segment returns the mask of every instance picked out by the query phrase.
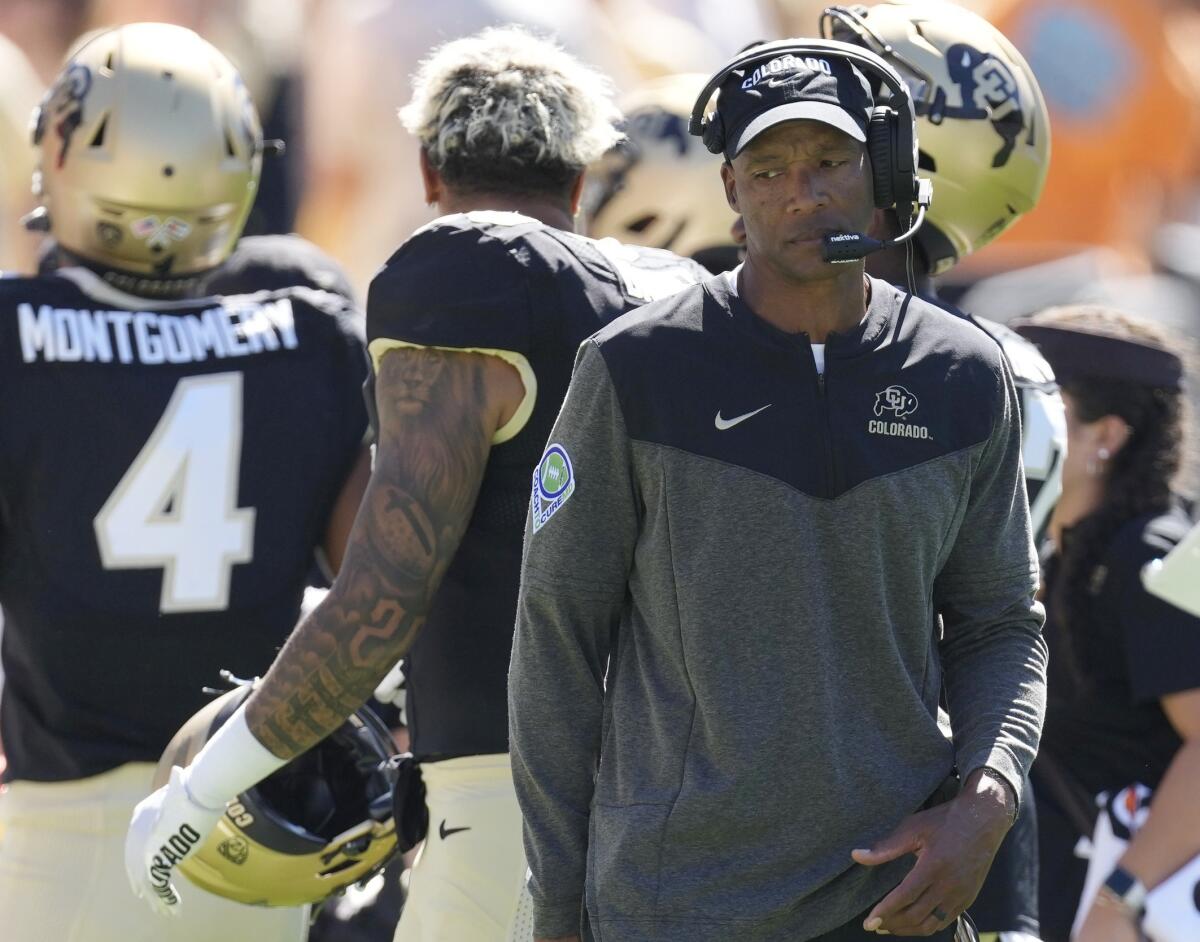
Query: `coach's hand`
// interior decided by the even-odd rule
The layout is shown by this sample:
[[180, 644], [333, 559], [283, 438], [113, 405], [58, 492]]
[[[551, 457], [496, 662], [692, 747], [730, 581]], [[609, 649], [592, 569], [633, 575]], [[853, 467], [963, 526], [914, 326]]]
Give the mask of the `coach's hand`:
[[199, 847], [223, 814], [225, 808], [211, 809], [198, 804], [187, 790], [187, 771], [176, 766], [171, 770], [169, 783], [139, 803], [134, 810], [127, 835], [125, 849], [125, 866], [133, 892], [161, 914], [175, 915], [180, 907], [180, 897], [171, 879], [173, 869]]
[[872, 909], [864, 923], [864, 929], [906, 936], [927, 936], [948, 926], [974, 901], [1011, 822], [1014, 809], [1009, 789], [983, 770], [974, 771], [957, 797], [948, 803], [909, 816], [892, 833], [868, 850], [853, 850], [852, 857], [859, 865], [876, 866], [912, 853], [918, 861], [902, 882]]

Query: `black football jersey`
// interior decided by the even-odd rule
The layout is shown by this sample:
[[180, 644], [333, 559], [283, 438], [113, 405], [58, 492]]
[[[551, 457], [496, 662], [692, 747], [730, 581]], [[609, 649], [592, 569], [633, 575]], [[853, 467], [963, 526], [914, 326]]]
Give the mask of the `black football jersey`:
[[221, 668], [244, 678], [263, 673], [295, 624], [307, 574], [336, 497], [361, 445], [367, 420], [360, 390], [367, 371], [360, 314], [338, 295], [302, 288], [182, 301], [148, 301], [121, 294], [84, 269], [66, 269], [51, 276], [0, 279], [0, 595], [5, 621], [1, 654], [6, 675], [0, 717], [9, 778], [51, 781], [91, 776], [129, 761], [155, 761], [177, 728], [206, 702], [205, 685], [219, 686]]
[[407, 713], [414, 754], [425, 759], [507, 752], [507, 672], [515, 620], [523, 532], [534, 470], [565, 395], [579, 344], [609, 321], [644, 302], [673, 293], [709, 276], [700, 265], [662, 250], [622, 245], [611, 239], [593, 240], [514, 213], [476, 212], [442, 218], [416, 232], [388, 261], [370, 285], [367, 310], [368, 345], [374, 362], [397, 343], [495, 352], [517, 366], [526, 383], [528, 419], [500, 430], [489, 456], [474, 512], [459, 549], [445, 575], [426, 622], [407, 659]]

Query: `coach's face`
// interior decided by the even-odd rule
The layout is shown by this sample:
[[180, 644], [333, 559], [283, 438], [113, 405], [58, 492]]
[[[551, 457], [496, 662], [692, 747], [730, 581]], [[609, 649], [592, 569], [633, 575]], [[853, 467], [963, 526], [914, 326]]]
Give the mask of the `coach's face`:
[[875, 216], [870, 164], [863, 144], [832, 126], [813, 120], [785, 121], [757, 135], [732, 161], [721, 168], [729, 205], [744, 218], [747, 256], [758, 266], [767, 267], [788, 281], [805, 282], [834, 277], [845, 272], [847, 266], [827, 264], [823, 258], [822, 237], [837, 232], [869, 232]]

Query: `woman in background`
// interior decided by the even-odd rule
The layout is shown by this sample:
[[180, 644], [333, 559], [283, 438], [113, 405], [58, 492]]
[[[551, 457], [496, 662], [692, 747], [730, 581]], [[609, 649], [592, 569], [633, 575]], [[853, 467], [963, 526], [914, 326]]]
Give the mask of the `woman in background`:
[[1077, 942], [1138, 942], [1142, 897], [1200, 852], [1200, 805], [1194, 798], [1200, 786], [1200, 620], [1147, 593], [1140, 578], [1145, 564], [1166, 554], [1191, 528], [1189, 507], [1172, 488], [1185, 450], [1183, 362], [1157, 327], [1100, 306], [1052, 308], [1014, 327], [1040, 347], [1059, 379], [1067, 412], [1068, 440], [1061, 498], [1052, 519], [1042, 578], [1050, 659], [1046, 724], [1033, 776], [1038, 798], [1042, 931], [1047, 942], [1066, 942], [1079, 905], [1088, 863], [1075, 854], [1080, 838], [1091, 838], [1100, 793], [1113, 795], [1137, 783], [1153, 792], [1152, 812], [1147, 819], [1133, 796], [1110, 816], [1118, 836], [1132, 839], [1111, 868], [1093, 877], [1104, 882], [1081, 912]]

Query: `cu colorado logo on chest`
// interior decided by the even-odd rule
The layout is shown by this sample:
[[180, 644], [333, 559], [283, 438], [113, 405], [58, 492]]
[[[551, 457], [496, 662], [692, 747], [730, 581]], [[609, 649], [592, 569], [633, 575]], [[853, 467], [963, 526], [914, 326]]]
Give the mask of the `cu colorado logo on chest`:
[[876, 393], [873, 411], [878, 418], [867, 423], [869, 433], [883, 436], [922, 439], [927, 440], [933, 438], [926, 426], [900, 421], [915, 413], [920, 405], [916, 396], [902, 386], [894, 384]]

